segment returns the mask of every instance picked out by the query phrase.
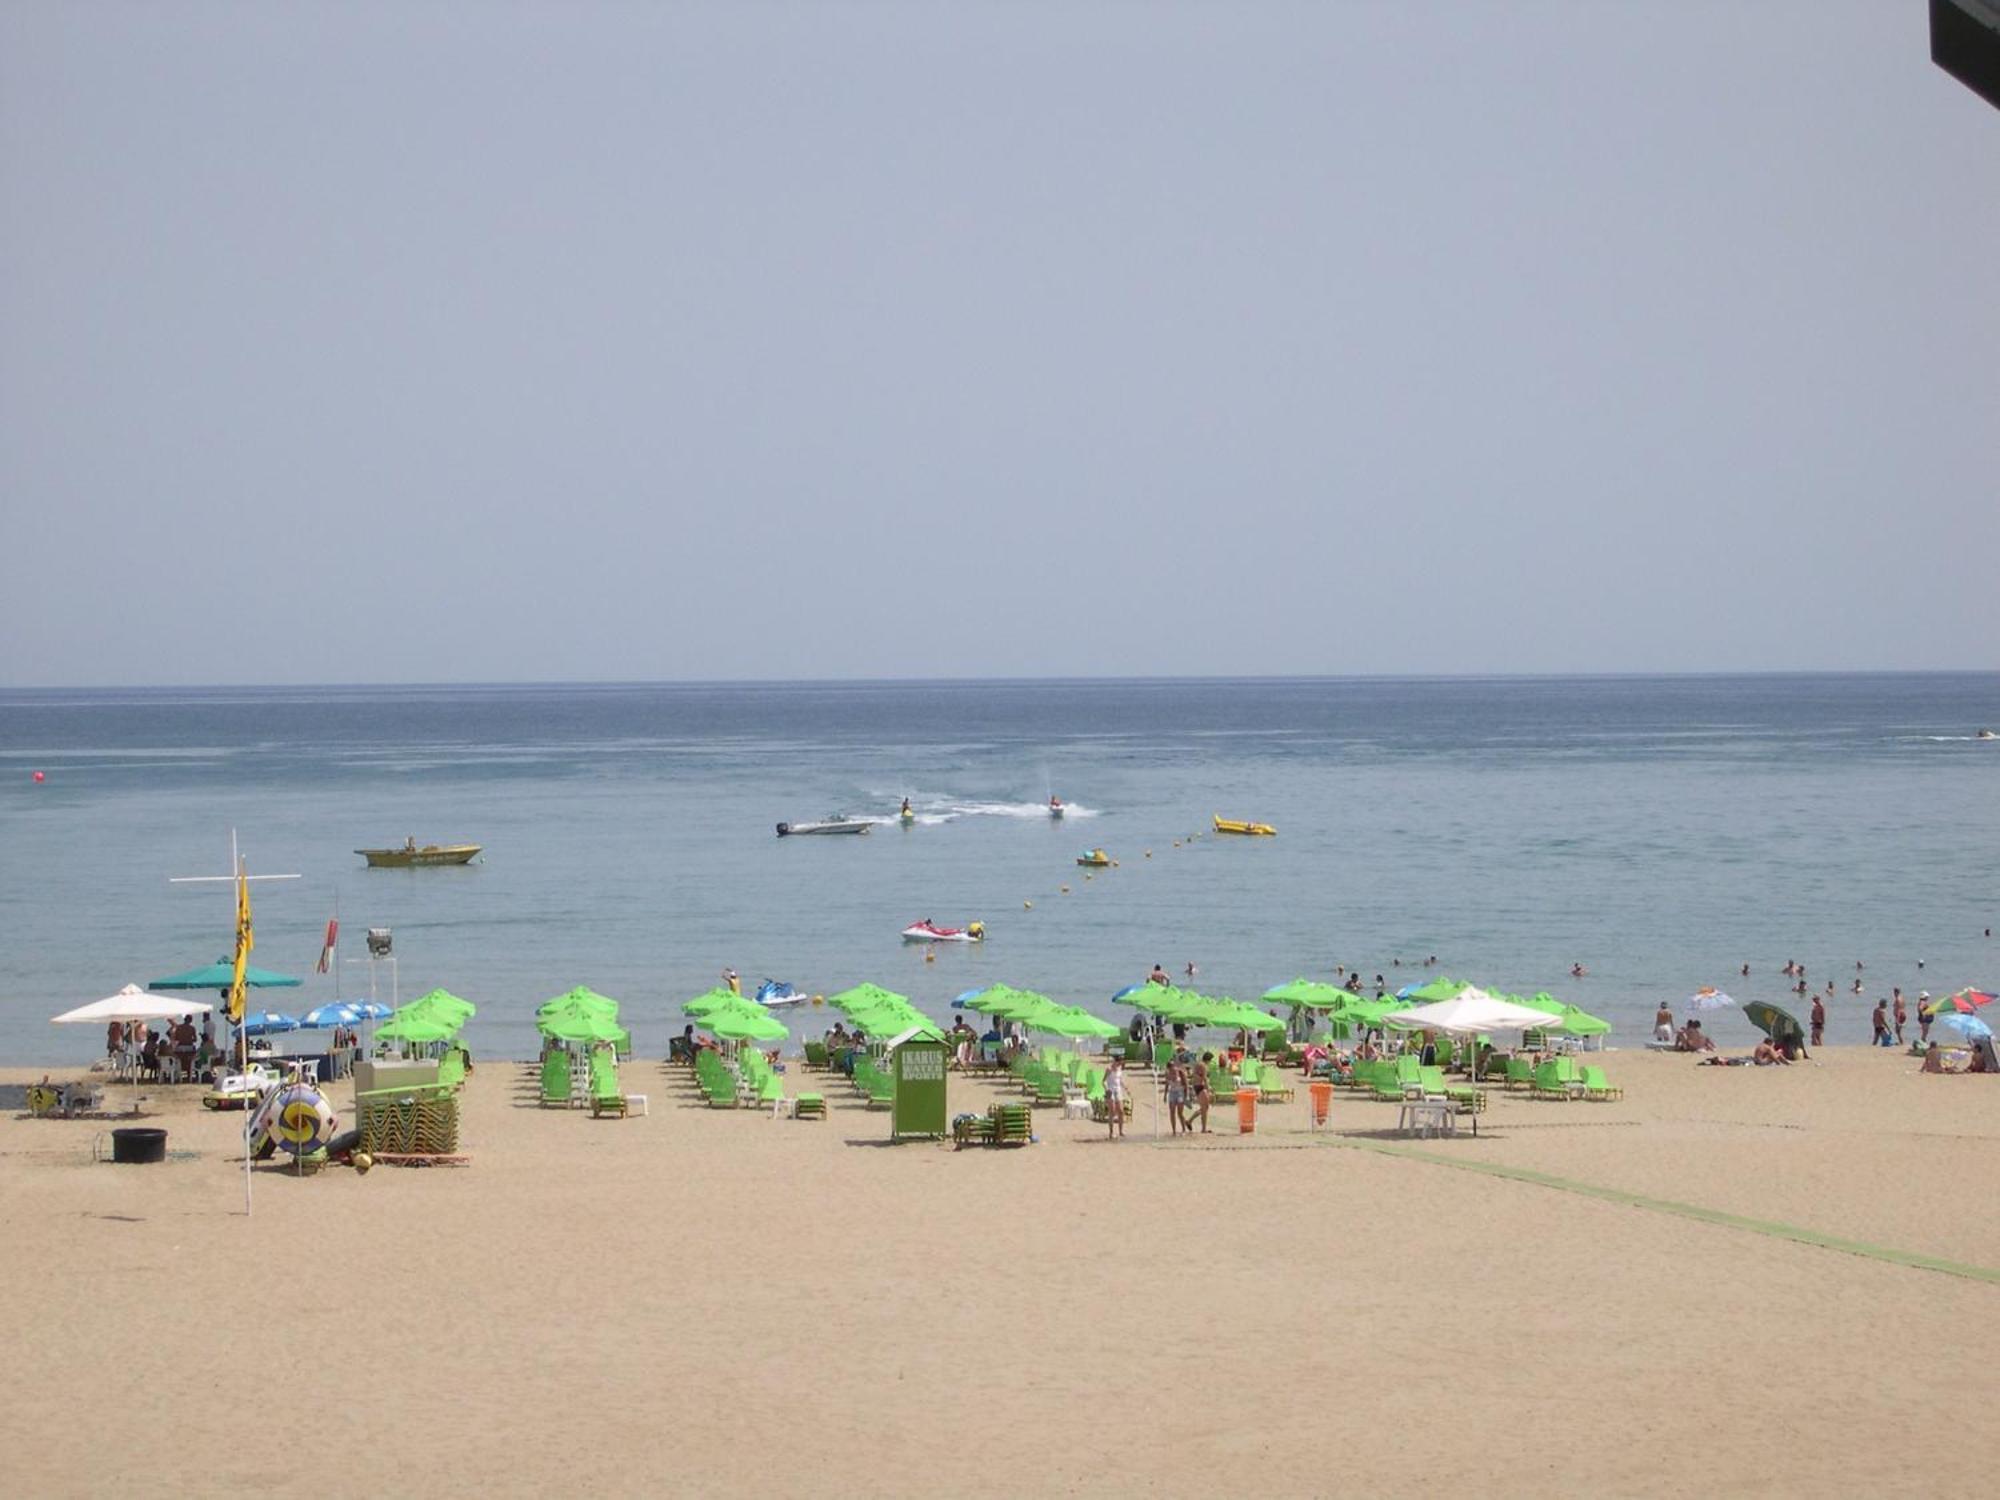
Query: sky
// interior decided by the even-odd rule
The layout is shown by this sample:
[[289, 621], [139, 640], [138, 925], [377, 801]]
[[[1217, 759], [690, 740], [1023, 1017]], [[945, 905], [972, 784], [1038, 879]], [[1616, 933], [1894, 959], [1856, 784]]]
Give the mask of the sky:
[[2000, 631], [2000, 423], [2000, 114], [1930, 63], [1922, 3], [1104, 4], [13, 4], [0, 21], [0, 684], [39, 685], [1995, 668]]

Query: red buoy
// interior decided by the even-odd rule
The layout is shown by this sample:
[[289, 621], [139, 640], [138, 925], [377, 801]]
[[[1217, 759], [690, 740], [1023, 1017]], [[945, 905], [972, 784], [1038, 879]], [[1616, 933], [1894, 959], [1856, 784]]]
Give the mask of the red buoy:
[[32, 778], [35, 783], [40, 783], [44, 782], [45, 778], [44, 772], [40, 770], [35, 770]]

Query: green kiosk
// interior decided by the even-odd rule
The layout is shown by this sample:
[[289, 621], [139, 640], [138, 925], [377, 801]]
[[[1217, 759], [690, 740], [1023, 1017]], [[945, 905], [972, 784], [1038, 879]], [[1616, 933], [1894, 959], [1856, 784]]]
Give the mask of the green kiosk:
[[915, 1137], [941, 1138], [948, 1134], [946, 1087], [947, 1044], [936, 1036], [913, 1030], [891, 1041], [888, 1048], [893, 1084], [892, 1109], [892, 1141]]

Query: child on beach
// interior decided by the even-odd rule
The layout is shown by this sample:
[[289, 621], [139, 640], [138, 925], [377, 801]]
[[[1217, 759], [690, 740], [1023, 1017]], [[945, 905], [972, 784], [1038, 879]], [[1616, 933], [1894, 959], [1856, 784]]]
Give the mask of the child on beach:
[[1185, 1067], [1180, 1061], [1174, 1060], [1168, 1065], [1165, 1086], [1167, 1108], [1171, 1136], [1192, 1128], [1186, 1116], [1187, 1086], [1187, 1076]]

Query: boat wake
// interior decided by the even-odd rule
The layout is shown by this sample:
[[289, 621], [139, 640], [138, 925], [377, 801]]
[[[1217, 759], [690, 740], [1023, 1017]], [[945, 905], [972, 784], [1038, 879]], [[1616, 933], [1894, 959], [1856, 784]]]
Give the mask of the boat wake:
[[[951, 808], [957, 816], [974, 817], [1000, 817], [1051, 821], [1050, 810], [1046, 802], [1013, 803], [1012, 802], [959, 802]], [[1095, 817], [1099, 815], [1098, 811], [1073, 802], [1064, 802], [1063, 807], [1064, 820]]]
[[[958, 799], [953, 797], [910, 793], [912, 810], [915, 815], [910, 821], [918, 826], [934, 826], [968, 818], [994, 817], [1053, 822], [1047, 802], [1012, 802]], [[900, 824], [904, 821], [897, 812], [849, 814], [854, 820], [884, 826]], [[1100, 811], [1067, 801], [1063, 806], [1064, 820], [1097, 817]], [[871, 794], [880, 799], [890, 795], [878, 792]]]

